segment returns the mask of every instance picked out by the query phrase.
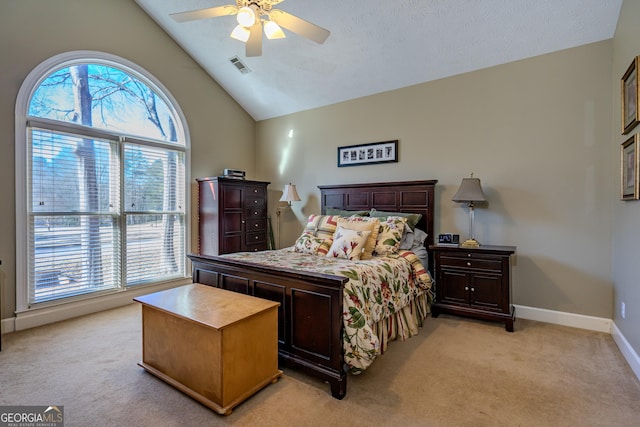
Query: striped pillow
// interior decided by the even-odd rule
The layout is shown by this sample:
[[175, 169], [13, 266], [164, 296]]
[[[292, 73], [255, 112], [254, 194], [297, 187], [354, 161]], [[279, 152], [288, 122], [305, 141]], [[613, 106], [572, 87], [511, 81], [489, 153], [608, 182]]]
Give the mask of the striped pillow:
[[431, 277], [425, 268], [422, 264], [420, 260], [413, 252], [405, 250], [400, 250], [398, 255], [404, 258], [409, 261], [417, 277], [423, 284], [431, 286], [432, 282]]
[[313, 236], [326, 239], [332, 238], [337, 226], [337, 220], [340, 216], [328, 215], [315, 215], [313, 214], [308, 217], [308, 221], [304, 231], [312, 234]]

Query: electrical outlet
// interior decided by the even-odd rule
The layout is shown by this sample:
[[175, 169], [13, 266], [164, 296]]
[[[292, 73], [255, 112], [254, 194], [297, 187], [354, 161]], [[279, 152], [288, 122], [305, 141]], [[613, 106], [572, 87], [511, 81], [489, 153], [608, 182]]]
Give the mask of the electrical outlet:
[[623, 301], [621, 304], [621, 316], [624, 320], [626, 315], [625, 310], [626, 312], [625, 308], [625, 304]]

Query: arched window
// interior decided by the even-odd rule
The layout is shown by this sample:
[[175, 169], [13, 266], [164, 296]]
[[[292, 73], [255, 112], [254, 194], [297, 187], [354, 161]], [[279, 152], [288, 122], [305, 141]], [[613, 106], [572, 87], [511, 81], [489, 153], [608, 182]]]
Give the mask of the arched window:
[[24, 132], [24, 138], [16, 138], [17, 202], [17, 222], [25, 221], [17, 229], [18, 253], [18, 275], [25, 274], [23, 280], [18, 280], [18, 311], [90, 294], [114, 292], [140, 285], [185, 278], [185, 268], [188, 147], [185, 122], [173, 98], [154, 78], [134, 64], [115, 56], [94, 52], [72, 52], [55, 57], [37, 67], [24, 82], [16, 106], [16, 133]]

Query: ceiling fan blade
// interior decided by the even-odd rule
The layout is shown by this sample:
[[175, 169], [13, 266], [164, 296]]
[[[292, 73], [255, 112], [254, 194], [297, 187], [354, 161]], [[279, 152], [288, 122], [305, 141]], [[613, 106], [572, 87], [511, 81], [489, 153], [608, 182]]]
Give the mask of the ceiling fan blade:
[[281, 10], [272, 10], [270, 13], [270, 18], [280, 26], [320, 44], [326, 40], [330, 34], [330, 31]]
[[246, 56], [251, 57], [262, 56], [262, 23], [258, 20], [250, 29], [250, 34], [248, 39], [246, 43]]
[[201, 9], [190, 11], [173, 13], [169, 14], [175, 21], [180, 22], [185, 22], [195, 20], [204, 19], [222, 16], [231, 15], [237, 14], [238, 10], [237, 6], [233, 5], [225, 5], [223, 6]]

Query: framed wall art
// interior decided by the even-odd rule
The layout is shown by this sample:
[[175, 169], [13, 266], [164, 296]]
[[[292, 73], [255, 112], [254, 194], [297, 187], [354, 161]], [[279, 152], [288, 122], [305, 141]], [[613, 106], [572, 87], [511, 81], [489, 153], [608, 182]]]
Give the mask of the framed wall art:
[[636, 134], [621, 144], [621, 200], [637, 200], [639, 197], [639, 190], [638, 186], [639, 180], [638, 174], [639, 170], [638, 159], [639, 161], [638, 146], [639, 135]]
[[338, 147], [338, 167], [353, 166], [381, 163], [398, 162], [398, 140], [390, 141]]
[[638, 72], [639, 57], [636, 56], [621, 79], [621, 93], [622, 115], [622, 134], [627, 134], [637, 125], [640, 120], [640, 112], [638, 106], [639, 85]]

